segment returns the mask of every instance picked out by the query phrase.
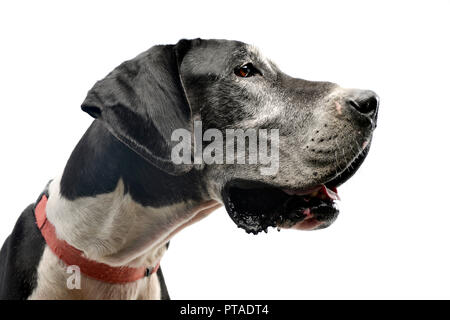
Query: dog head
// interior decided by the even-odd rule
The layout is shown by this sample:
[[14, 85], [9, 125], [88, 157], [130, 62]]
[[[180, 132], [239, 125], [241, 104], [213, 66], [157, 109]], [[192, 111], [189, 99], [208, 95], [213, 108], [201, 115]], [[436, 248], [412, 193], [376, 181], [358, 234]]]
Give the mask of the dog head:
[[[354, 174], [367, 155], [376, 123], [379, 103], [377, 95], [371, 91], [344, 89], [335, 84], [327, 82], [314, 82], [293, 78], [281, 72], [275, 64], [266, 58], [254, 47], [238, 41], [194, 39], [181, 41], [174, 46], [157, 46], [120, 66], [105, 78], [97, 83], [89, 93], [81, 108], [93, 116], [101, 119], [115, 136], [154, 165], [170, 174], [183, 174], [192, 170], [198, 170], [208, 187], [210, 196], [222, 201], [234, 222], [248, 232], [257, 233], [271, 226], [313, 229], [326, 227], [334, 221], [338, 213], [334, 202], [337, 197], [336, 188]], [[174, 155], [180, 155], [179, 143], [172, 134], [179, 129], [191, 134], [191, 139], [184, 141], [185, 150], [193, 151], [183, 155], [184, 161], [174, 161]], [[196, 137], [195, 123], [200, 123], [200, 138]], [[196, 162], [196, 151], [204, 161]], [[256, 146], [251, 142], [256, 135]]]

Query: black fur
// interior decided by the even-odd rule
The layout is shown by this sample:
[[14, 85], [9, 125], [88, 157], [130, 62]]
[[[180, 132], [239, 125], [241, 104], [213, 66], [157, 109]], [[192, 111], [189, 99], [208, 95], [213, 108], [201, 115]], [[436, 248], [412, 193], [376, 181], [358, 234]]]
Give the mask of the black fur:
[[170, 297], [167, 288], [162, 271], [161, 267], [160, 267], [157, 272], [157, 275], [160, 283], [161, 293], [161, 300], [170, 300]]
[[[21, 300], [26, 299], [31, 294], [37, 283], [37, 268], [45, 247], [45, 241], [36, 223], [34, 212], [35, 204], [31, 204], [23, 211], [16, 224], [11, 234], [6, 240], [0, 252], [0, 299]], [[40, 200], [42, 194], [36, 203]]]
[[199, 201], [201, 188], [192, 188], [193, 185], [202, 186], [199, 173], [195, 170], [180, 176], [171, 175], [151, 165], [143, 158], [115, 138], [105, 127], [103, 122], [96, 120], [92, 124], [74, 150], [65, 168], [61, 181], [61, 195], [71, 200], [81, 197], [111, 192], [115, 189], [120, 178], [122, 179], [125, 187], [125, 192], [129, 193], [135, 201], [145, 206], [160, 207], [190, 199]]
[[179, 66], [187, 49], [185, 42], [180, 42], [180, 48], [176, 45], [155, 46], [131, 60], [124, 62], [103, 79], [97, 82], [89, 92], [81, 107], [92, 116], [101, 120], [109, 131], [118, 139], [157, 167], [173, 174], [180, 174], [188, 171], [193, 167], [188, 165], [176, 165], [170, 160], [172, 147], [175, 143], [171, 141], [171, 134], [176, 129], [183, 128], [191, 131], [193, 125], [191, 119], [191, 110], [183, 89], [179, 72]]

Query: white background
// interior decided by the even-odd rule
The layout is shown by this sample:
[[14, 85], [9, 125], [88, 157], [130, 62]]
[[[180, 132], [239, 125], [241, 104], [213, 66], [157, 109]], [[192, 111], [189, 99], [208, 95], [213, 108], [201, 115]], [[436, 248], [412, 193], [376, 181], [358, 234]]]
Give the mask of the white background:
[[450, 214], [447, 191], [448, 183], [450, 108], [448, 97], [450, 68], [450, 1], [311, 1], [307, 3], [296, 1], [181, 1], [177, 3], [141, 1], [74, 1], [70, 4], [60, 1], [17, 1], [2, 2], [0, 6], [0, 147], [1, 199], [0, 242], [4, 240], [11, 231], [21, 211], [38, 196], [48, 180], [61, 172], [73, 148], [91, 122], [91, 118], [78, 108], [89, 88], [117, 65], [156, 44], [176, 43], [178, 39], [199, 37], [236, 39], [256, 45], [289, 75], [314, 80], [330, 80], [346, 87], [368, 88], [377, 92], [381, 98], [379, 122], [370, 154], [359, 172], [341, 188], [341, 216], [330, 229], [313, 232], [285, 231], [252, 236], [237, 228], [223, 208], [176, 236], [162, 264], [170, 294], [175, 299], [190, 298], [450, 298]]

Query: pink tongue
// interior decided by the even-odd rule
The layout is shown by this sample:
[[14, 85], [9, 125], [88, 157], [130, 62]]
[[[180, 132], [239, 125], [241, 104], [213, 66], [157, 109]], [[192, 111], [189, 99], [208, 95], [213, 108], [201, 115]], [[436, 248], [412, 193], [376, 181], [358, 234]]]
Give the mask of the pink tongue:
[[330, 189], [328, 188], [324, 185], [322, 185], [321, 188], [320, 193], [324, 194], [325, 195], [329, 198], [333, 200], [340, 200], [340, 198], [338, 194], [337, 193], [337, 189], [335, 188]]

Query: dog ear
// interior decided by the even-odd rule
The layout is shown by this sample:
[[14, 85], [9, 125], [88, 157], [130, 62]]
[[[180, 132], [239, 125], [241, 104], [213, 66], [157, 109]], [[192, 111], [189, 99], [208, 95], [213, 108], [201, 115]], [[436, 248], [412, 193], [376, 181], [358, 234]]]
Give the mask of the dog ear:
[[171, 151], [176, 142], [171, 141], [172, 132], [176, 129], [182, 128], [193, 132], [192, 111], [186, 96], [179, 71], [182, 60], [194, 43], [199, 43], [200, 39], [193, 40], [181, 40], [175, 45], [163, 45], [155, 46], [133, 59], [121, 64], [103, 79], [97, 82], [89, 92], [81, 107], [87, 113], [103, 122], [111, 133], [119, 140], [148, 161], [160, 169], [172, 174], [181, 174], [191, 170], [193, 165], [187, 164], [175, 165], [171, 160]]

